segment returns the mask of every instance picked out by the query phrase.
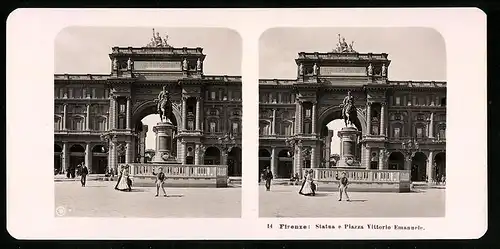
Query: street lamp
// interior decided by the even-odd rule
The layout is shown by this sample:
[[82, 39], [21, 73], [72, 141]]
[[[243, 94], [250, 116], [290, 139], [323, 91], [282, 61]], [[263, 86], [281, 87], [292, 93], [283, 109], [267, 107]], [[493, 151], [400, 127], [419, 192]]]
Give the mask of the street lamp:
[[417, 141], [414, 139], [412, 138], [410, 139], [401, 143], [402, 152], [404, 153], [405, 159], [405, 168], [411, 171], [411, 168], [409, 164], [411, 159], [413, 156], [415, 152], [419, 151], [419, 145]]

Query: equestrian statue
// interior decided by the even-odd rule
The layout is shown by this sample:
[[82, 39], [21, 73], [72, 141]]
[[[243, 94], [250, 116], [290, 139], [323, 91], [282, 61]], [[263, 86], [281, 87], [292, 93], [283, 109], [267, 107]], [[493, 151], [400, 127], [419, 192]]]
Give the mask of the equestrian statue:
[[354, 98], [351, 94], [351, 90], [350, 92], [349, 90], [347, 95], [343, 100], [342, 104], [340, 104], [340, 107], [342, 107], [342, 114], [345, 124], [346, 127], [350, 126], [354, 126], [354, 123], [357, 118], [357, 113], [356, 108], [354, 104]]
[[161, 122], [164, 122], [171, 123], [170, 118], [172, 114], [172, 104], [168, 90], [166, 90], [166, 86], [164, 86], [162, 91], [159, 93], [158, 97], [155, 101], [157, 102], [157, 111], [160, 116]]

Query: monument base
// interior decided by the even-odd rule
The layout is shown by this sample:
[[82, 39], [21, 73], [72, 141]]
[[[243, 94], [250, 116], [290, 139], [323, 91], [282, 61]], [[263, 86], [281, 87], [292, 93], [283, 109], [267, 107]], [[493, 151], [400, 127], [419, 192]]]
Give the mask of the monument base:
[[174, 131], [175, 127], [168, 118], [166, 122], [162, 122], [156, 123], [158, 124], [152, 128], [155, 133], [156, 137], [156, 147], [155, 154], [150, 163], [169, 164], [180, 164], [172, 154], [173, 141]]
[[340, 143], [341, 151], [339, 160], [336, 166], [342, 168], [342, 167], [347, 168], [347, 167], [352, 168], [361, 168], [360, 162], [356, 158], [357, 138], [362, 133], [358, 131], [357, 128], [350, 126], [342, 128], [339, 132], [338, 130], [338, 135], [340, 139]]

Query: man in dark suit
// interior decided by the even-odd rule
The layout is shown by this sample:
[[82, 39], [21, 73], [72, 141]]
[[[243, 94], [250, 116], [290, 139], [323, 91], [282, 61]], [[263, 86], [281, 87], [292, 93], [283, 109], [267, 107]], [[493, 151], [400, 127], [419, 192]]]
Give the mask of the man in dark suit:
[[269, 167], [267, 167], [264, 173], [264, 177], [265, 181], [266, 191], [270, 191], [271, 183], [272, 178], [273, 180], [273, 176], [272, 172], [271, 172]]
[[85, 187], [86, 183], [86, 178], [89, 172], [88, 173], [88, 169], [84, 163], [82, 163], [81, 170], [81, 181], [82, 187]]

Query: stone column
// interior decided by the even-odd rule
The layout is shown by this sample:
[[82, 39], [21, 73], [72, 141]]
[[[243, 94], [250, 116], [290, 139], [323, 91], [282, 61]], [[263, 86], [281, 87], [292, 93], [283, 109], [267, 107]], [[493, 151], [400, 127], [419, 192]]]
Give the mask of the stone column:
[[184, 166], [186, 163], [186, 144], [185, 142], [181, 142], [181, 153], [176, 153], [181, 156], [181, 162]]
[[86, 130], [90, 130], [90, 104], [87, 104], [86, 109]]
[[117, 125], [117, 120], [116, 122], [117, 116], [117, 101], [116, 96], [111, 96], [110, 100], [109, 115], [109, 126], [110, 130], [115, 129], [117, 128], [116, 123]]
[[194, 157], [194, 164], [196, 165], [200, 165], [200, 144], [195, 144]]
[[221, 164], [223, 165], [227, 165], [228, 163], [227, 164], [228, 156], [228, 150], [227, 148], [223, 148], [221, 151]]
[[131, 113], [130, 106], [130, 100], [131, 102], [130, 96], [127, 97], [126, 106], [126, 129], [131, 129], [130, 124]]
[[299, 133], [300, 119], [300, 114], [299, 116], [300, 109], [300, 105], [298, 100], [296, 100], [295, 109], [295, 130], [294, 134], [298, 134]]
[[367, 113], [366, 111], [367, 117], [367, 130], [366, 134], [369, 135], [372, 133], [371, 130], [371, 107], [372, 103], [371, 102], [367, 102]]
[[65, 173], [67, 170], [68, 166], [69, 156], [67, 142], [63, 142], [62, 155], [62, 173]]
[[381, 148], [379, 151], [378, 162], [379, 160], [378, 165], [378, 169], [381, 170], [385, 169], [384, 161], [384, 157], [385, 149]]
[[132, 146], [130, 141], [127, 141], [126, 144], [125, 161], [125, 163], [132, 163]]
[[187, 97], [182, 97], [182, 129], [185, 130], [187, 129]]
[[272, 114], [272, 135], [276, 135], [275, 129], [276, 125], [276, 109], [273, 109]]
[[63, 130], [67, 130], [67, 104], [63, 104]]
[[385, 136], [386, 132], [385, 130], [385, 126], [386, 120], [385, 122], [386, 110], [386, 104], [387, 103], [383, 102], [381, 104], [381, 110], [380, 127], [380, 134], [381, 136]]
[[302, 134], [303, 132], [303, 103], [301, 100], [299, 103], [299, 134]]
[[302, 146], [297, 146], [296, 152], [295, 155], [296, 161], [294, 173], [299, 173], [299, 177], [302, 177]]
[[313, 103], [312, 110], [312, 132], [310, 133], [315, 134], [316, 134], [316, 103]]
[[429, 132], [429, 138], [434, 138], [434, 114], [433, 111], [430, 115], [430, 119]]
[[277, 172], [278, 172], [277, 168], [276, 159], [276, 149], [273, 145], [273, 147], [271, 147], [271, 162], [270, 169], [272, 173], [275, 178], [277, 177]]
[[366, 147], [365, 150], [365, 156], [364, 154], [365, 158], [364, 158], [365, 160], [365, 169], [369, 170], [370, 169], [371, 159], [371, 149], [368, 147]]
[[87, 166], [89, 173], [91, 172], [92, 168], [92, 154], [91, 147], [90, 143], [86, 143], [85, 158], [85, 165]]
[[426, 171], [428, 182], [429, 186], [430, 185], [433, 183], [434, 177], [433, 167], [434, 151], [430, 151], [429, 154], [427, 161], [427, 163], [426, 167], [427, 167]]
[[310, 157], [311, 168], [319, 168], [319, 165], [317, 165], [316, 158], [316, 146], [312, 146], [311, 148]]
[[119, 173], [120, 172], [116, 172], [117, 166], [117, 144], [111, 141], [110, 143], [110, 147], [109, 154], [110, 152], [109, 168], [113, 170], [115, 175]]
[[201, 101], [201, 97], [199, 97], [197, 98], [196, 107], [196, 129], [197, 131], [201, 131], [201, 107], [200, 109]]

